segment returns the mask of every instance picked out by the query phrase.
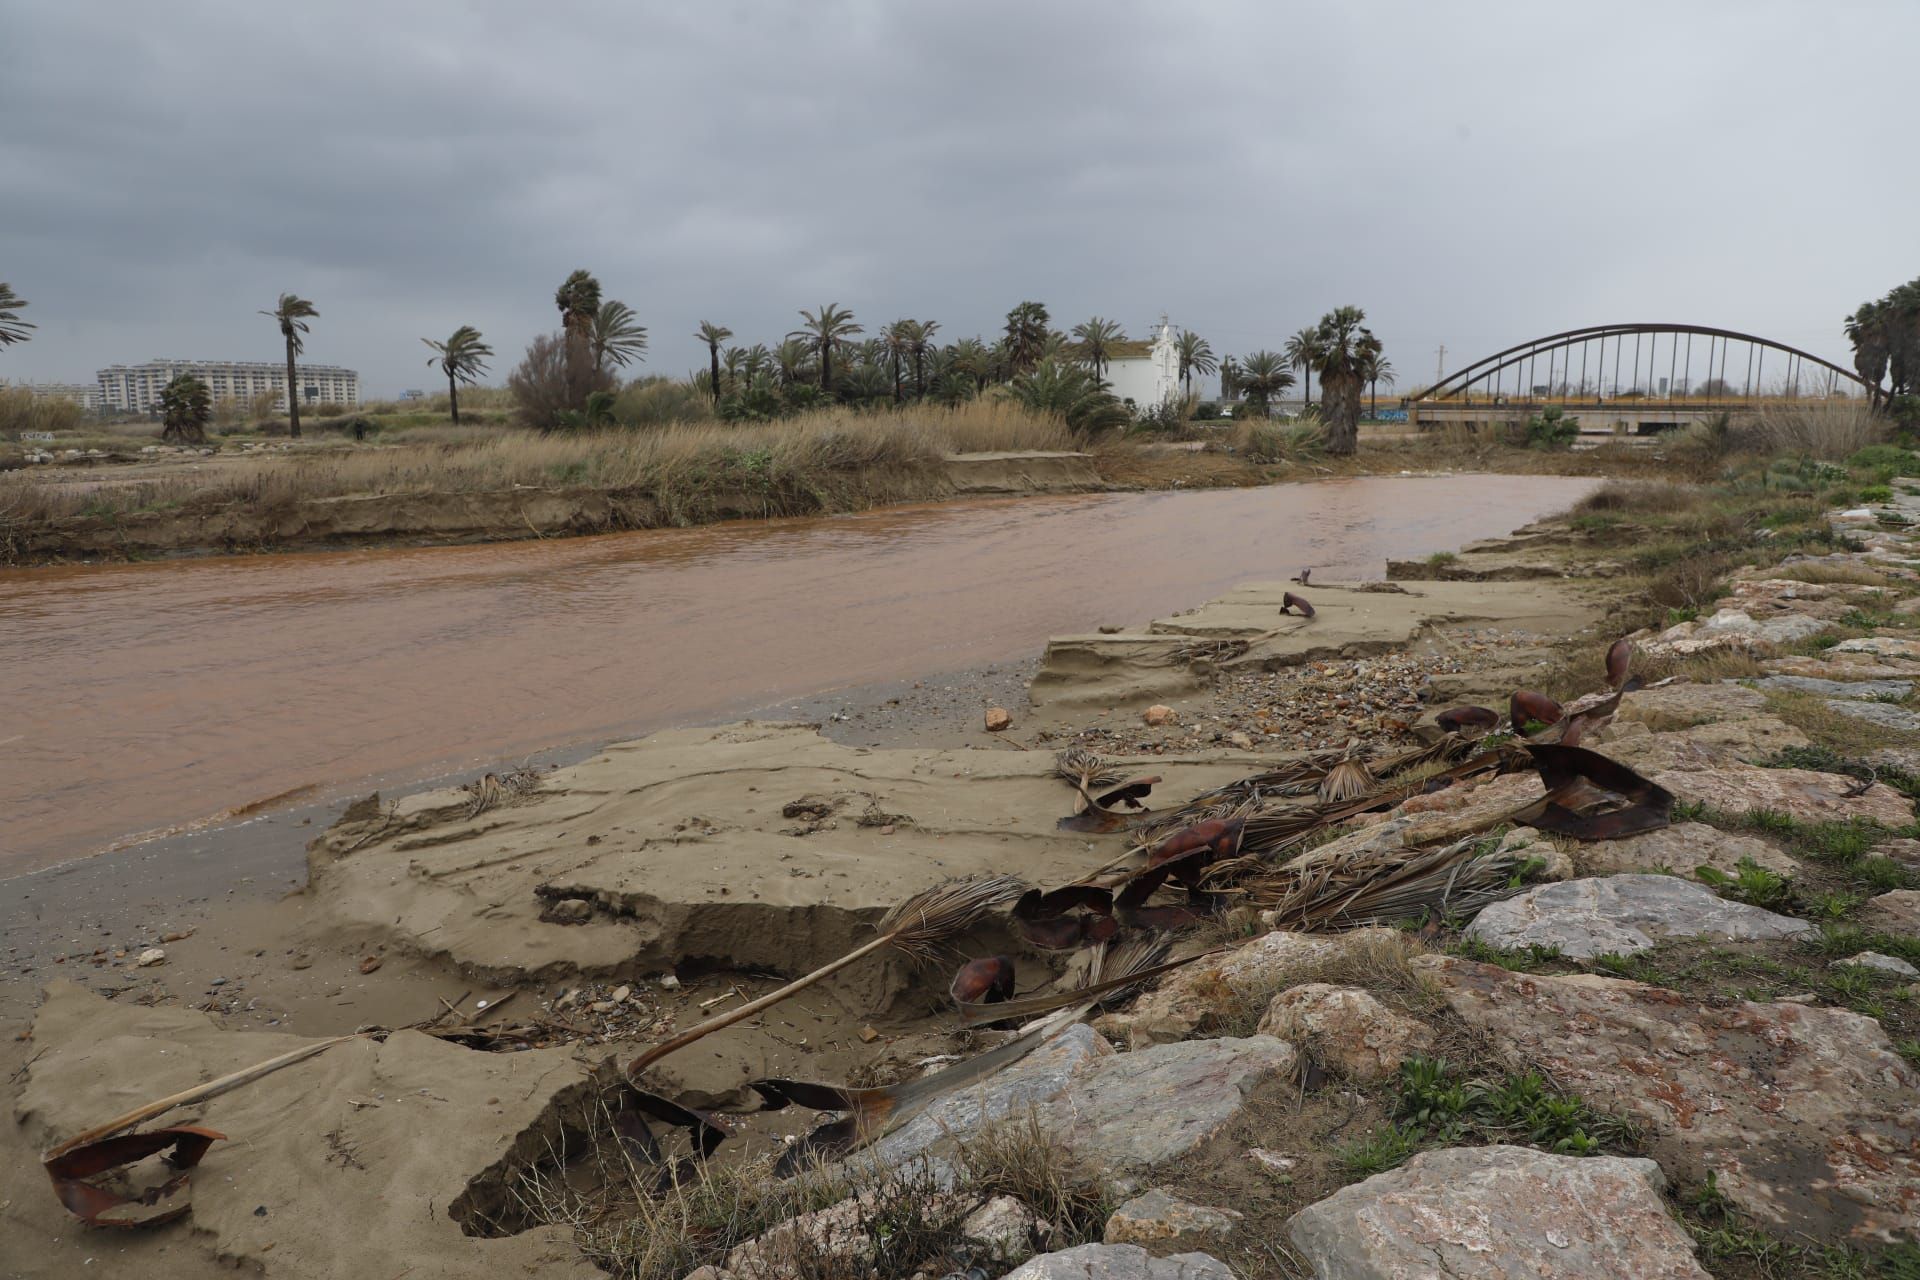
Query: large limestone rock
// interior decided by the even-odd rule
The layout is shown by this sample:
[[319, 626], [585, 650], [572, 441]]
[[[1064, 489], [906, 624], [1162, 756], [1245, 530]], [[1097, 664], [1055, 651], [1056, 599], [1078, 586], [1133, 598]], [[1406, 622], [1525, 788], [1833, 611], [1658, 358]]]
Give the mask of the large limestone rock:
[[1666, 939], [1707, 937], [1738, 942], [1807, 936], [1817, 931], [1810, 923], [1719, 897], [1706, 887], [1667, 875], [1616, 875], [1541, 885], [1484, 908], [1466, 931], [1467, 936], [1500, 948], [1556, 947], [1565, 955], [1579, 960], [1609, 953], [1627, 955], [1649, 949]]
[[1395, 1076], [1406, 1057], [1432, 1049], [1434, 1032], [1418, 1020], [1389, 1008], [1365, 990], [1310, 982], [1276, 994], [1260, 1024], [1260, 1032], [1292, 1043], [1334, 1074], [1362, 1083], [1375, 1082]]
[[1015, 1064], [992, 1075], [978, 1085], [949, 1093], [875, 1145], [872, 1152], [881, 1165], [901, 1164], [940, 1145], [949, 1137], [964, 1139], [993, 1124], [1012, 1118], [1021, 1119], [1067, 1090], [1077, 1074], [1095, 1060], [1114, 1053], [1112, 1046], [1086, 1024], [1077, 1024], [1056, 1035]]
[[1618, 840], [1579, 842], [1571, 852], [1576, 869], [1583, 875], [1606, 875], [1667, 872], [1697, 879], [1697, 868], [1703, 866], [1732, 876], [1744, 860], [1762, 868], [1790, 878], [1801, 872], [1800, 863], [1763, 838], [1722, 831], [1704, 823], [1691, 822], [1678, 824]]
[[1034, 1121], [1053, 1141], [1083, 1157], [1090, 1166], [1120, 1177], [1185, 1155], [1239, 1116], [1248, 1093], [1265, 1079], [1294, 1072], [1297, 1060], [1292, 1046], [1267, 1036], [1190, 1041], [1117, 1054], [1079, 1046], [1094, 1033], [1083, 1025], [978, 1087], [950, 1094], [871, 1148], [872, 1160], [892, 1166], [922, 1155], [940, 1153], [998, 1120]]
[[[536, 1149], [561, 1135], [557, 1112], [588, 1076], [570, 1048], [498, 1054], [478, 1052], [414, 1032], [397, 1030], [382, 1042], [356, 1039], [168, 1118], [166, 1123], [201, 1124], [224, 1134], [192, 1174], [190, 1219], [156, 1234], [87, 1232], [59, 1209], [41, 1178], [36, 1206], [46, 1237], [9, 1239], [13, 1224], [0, 1229], [0, 1258], [32, 1249], [52, 1275], [89, 1275], [84, 1259], [139, 1240], [167, 1246], [166, 1275], [211, 1275], [232, 1269], [294, 1279], [389, 1275], [406, 1264], [410, 1280], [464, 1280], [477, 1275], [597, 1276], [561, 1227], [541, 1227], [511, 1235], [467, 1234], [493, 1210], [510, 1210], [503, 1196], [474, 1188], [514, 1144]], [[298, 1048], [312, 1037], [221, 1030], [208, 1015], [184, 1009], [109, 1002], [72, 984], [55, 983], [33, 1021], [34, 1054], [15, 1106], [20, 1138], [41, 1150], [138, 1105]], [[114, 1274], [147, 1274], [140, 1265]]]
[[1273, 1077], [1293, 1075], [1298, 1065], [1292, 1046], [1267, 1036], [1258, 1035], [1243, 1039], [1224, 1038], [1158, 1046], [1095, 1060], [1063, 1094], [1035, 1112], [1042, 1128], [1092, 1166], [1114, 1174], [1139, 1172], [1185, 1155], [1238, 1119], [1252, 1088]]
[[1157, 1187], [1124, 1203], [1108, 1217], [1102, 1237], [1107, 1244], [1137, 1244], [1155, 1254], [1179, 1253], [1219, 1244], [1229, 1236], [1245, 1216], [1237, 1211], [1193, 1204]]
[[1914, 687], [1911, 681], [1884, 679], [1866, 679], [1851, 681], [1779, 674], [1761, 678], [1753, 682], [1757, 688], [1812, 695], [1828, 698], [1867, 700], [1883, 698], [1904, 698], [1910, 695]]
[[1892, 933], [1920, 937], [1920, 890], [1890, 890], [1871, 899], [1863, 906], [1861, 919], [1872, 926]]
[[1521, 1147], [1492, 1146], [1429, 1151], [1416, 1155], [1405, 1165], [1345, 1188], [1297, 1213], [1288, 1224], [1289, 1239], [1320, 1280], [1408, 1280], [1412, 1277], [1446, 1277], [1450, 1280], [1595, 1280], [1603, 1276], [1643, 1280], [1703, 1280], [1708, 1275], [1695, 1260], [1690, 1236], [1668, 1213], [1660, 1194], [1666, 1182], [1657, 1164], [1647, 1159], [1559, 1156]]
[[1003, 1280], [1236, 1280], [1231, 1269], [1206, 1253], [1189, 1253], [1156, 1259], [1136, 1244], [1087, 1244], [1063, 1251], [1037, 1256], [1005, 1276]]
[[1827, 629], [1830, 624], [1818, 618], [1800, 614], [1784, 614], [1759, 620], [1743, 610], [1723, 609], [1704, 620], [1680, 623], [1641, 644], [1648, 653], [1658, 655], [1686, 655], [1727, 649], [1742, 650], [1786, 644], [1808, 638]]
[[1920, 679], [1920, 661], [1897, 659], [1882, 659], [1870, 654], [1834, 654], [1830, 651], [1820, 657], [1792, 656], [1767, 659], [1760, 664], [1768, 672], [1836, 681], [1903, 680]]
[[1602, 752], [1645, 773], [1665, 769], [1711, 769], [1733, 763], [1758, 763], [1788, 748], [1809, 746], [1811, 740], [1798, 729], [1773, 715], [1755, 715], [1732, 720], [1714, 721], [1679, 730], [1653, 732], [1639, 722], [1615, 723], [1601, 740]]
[[1222, 1019], [1248, 1011], [1259, 1012], [1277, 991], [1301, 975], [1359, 948], [1397, 944], [1401, 940], [1395, 930], [1372, 927], [1341, 934], [1304, 934], [1276, 930], [1243, 945], [1217, 964], [1195, 963], [1177, 971], [1155, 989], [1138, 996], [1131, 1009], [1101, 1016], [1093, 1025], [1105, 1034], [1133, 1046], [1171, 1042], [1218, 1026]]
[[1834, 646], [1831, 652], [1841, 654], [1867, 654], [1886, 659], [1920, 659], [1920, 641], [1895, 637], [1878, 636], [1874, 637], [1847, 639]]
[[1638, 1122], [1662, 1168], [1685, 1184], [1700, 1184], [1710, 1172], [1734, 1203], [1773, 1233], [1860, 1242], [1910, 1237], [1920, 1214], [1920, 1112], [1913, 1104], [1920, 1076], [1898, 1056], [1877, 1021], [1849, 1011], [1790, 1003], [1703, 1005], [1660, 987], [1587, 975], [1556, 977], [1522, 974], [1446, 956], [1423, 956], [1412, 962], [1463, 1020], [1487, 1033], [1512, 1069], [1540, 1069], [1594, 1107]]
[[1836, 713], [1867, 722], [1882, 728], [1904, 733], [1920, 732], [1920, 714], [1899, 706], [1881, 702], [1853, 701], [1846, 698], [1828, 698], [1825, 703], [1826, 707]]
[[1851, 778], [1801, 769], [1777, 769], [1740, 765], [1725, 765], [1711, 769], [1673, 769], [1654, 772], [1650, 779], [1673, 793], [1681, 802], [1702, 804], [1713, 810], [1738, 815], [1764, 809], [1811, 823], [1865, 818], [1895, 828], [1913, 823], [1912, 803], [1888, 785], [1875, 783], [1859, 796], [1847, 795], [1855, 784]]
[[1678, 683], [1633, 691], [1623, 697], [1616, 719], [1625, 723], [1643, 723], [1656, 732], [1679, 730], [1702, 724], [1743, 718], [1767, 713], [1768, 704], [1763, 694], [1737, 685]]

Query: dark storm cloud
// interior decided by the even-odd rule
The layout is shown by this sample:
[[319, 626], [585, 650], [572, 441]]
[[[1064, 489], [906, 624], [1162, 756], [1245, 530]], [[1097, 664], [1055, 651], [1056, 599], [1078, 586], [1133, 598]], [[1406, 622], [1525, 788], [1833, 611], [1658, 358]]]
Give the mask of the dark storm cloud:
[[1404, 374], [1424, 377], [1439, 343], [1464, 356], [1562, 327], [1625, 318], [1724, 323], [1839, 355], [1838, 319], [1861, 300], [1914, 273], [1910, 210], [1920, 185], [1905, 155], [1904, 53], [1920, 34], [1920, 12], [1905, 4], [1619, 4], [1605, 11], [1533, 4], [1290, 6], [1259, 4], [370, 4], [48, 4], [0, 1], [0, 275], [33, 301], [37, 340], [0, 358], [4, 377], [86, 377], [97, 365], [164, 354], [271, 358], [277, 335], [255, 311], [288, 288], [319, 303], [310, 356], [358, 366], [378, 394], [427, 381], [419, 338], [472, 322], [488, 332], [505, 365], [551, 318], [551, 290], [572, 267], [587, 265], [652, 328], [651, 370], [681, 373], [701, 360], [690, 332], [704, 318], [771, 342], [794, 326], [796, 308], [837, 300], [872, 328], [902, 314], [940, 319], [945, 337], [992, 331], [1017, 300], [1043, 299], [1063, 326], [1098, 312], [1140, 332], [1164, 310], [1230, 352], [1273, 344], [1341, 301], [1365, 305]]

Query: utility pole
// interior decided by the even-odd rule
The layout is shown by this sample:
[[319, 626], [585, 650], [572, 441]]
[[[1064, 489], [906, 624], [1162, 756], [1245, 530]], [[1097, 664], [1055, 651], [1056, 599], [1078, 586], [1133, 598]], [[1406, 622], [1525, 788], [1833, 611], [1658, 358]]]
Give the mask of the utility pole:
[[1436, 385], [1446, 377], [1445, 360], [1447, 349], [1443, 342], [1437, 349], [1436, 377], [1435, 381]]

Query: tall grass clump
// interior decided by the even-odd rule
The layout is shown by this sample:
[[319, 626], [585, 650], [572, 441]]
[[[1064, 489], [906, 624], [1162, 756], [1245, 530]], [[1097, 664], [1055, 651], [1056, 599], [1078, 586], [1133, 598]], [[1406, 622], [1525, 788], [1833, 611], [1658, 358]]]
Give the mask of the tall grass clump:
[[824, 409], [775, 423], [736, 427], [715, 422], [671, 424], [655, 429], [538, 433], [494, 427], [417, 427], [404, 434], [423, 443], [245, 459], [218, 471], [85, 492], [10, 479], [0, 480], [0, 512], [15, 529], [78, 516], [109, 517], [160, 507], [241, 505], [264, 513], [314, 499], [587, 488], [654, 502], [667, 523], [696, 523], [729, 513], [806, 514], [938, 497], [946, 491], [946, 455], [986, 451], [1060, 451], [1074, 447], [1065, 423], [1004, 400], [983, 400], [950, 408], [930, 405], [881, 414]]
[[1241, 455], [1259, 464], [1297, 463], [1316, 460], [1325, 454], [1327, 443], [1325, 424], [1313, 416], [1290, 422], [1260, 417], [1236, 419], [1231, 438], [1232, 447]]
[[1745, 451], [1765, 454], [1808, 456], [1824, 460], [1844, 460], [1875, 444], [1887, 442], [1888, 424], [1874, 415], [1864, 401], [1832, 400], [1824, 401], [1798, 401], [1767, 404], [1758, 411]]
[[85, 422], [85, 411], [73, 401], [60, 398], [39, 396], [25, 388], [0, 386], [0, 434], [17, 438], [19, 432], [74, 431]]

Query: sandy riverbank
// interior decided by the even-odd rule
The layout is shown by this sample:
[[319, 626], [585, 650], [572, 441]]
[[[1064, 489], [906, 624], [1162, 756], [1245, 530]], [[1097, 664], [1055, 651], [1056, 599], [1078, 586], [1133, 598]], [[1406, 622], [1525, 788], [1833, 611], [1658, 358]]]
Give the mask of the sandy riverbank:
[[[1080, 875], [1124, 845], [1055, 828], [1072, 795], [1051, 773], [1055, 747], [1092, 744], [1124, 771], [1158, 773], [1153, 804], [1174, 803], [1312, 748], [1362, 741], [1372, 752], [1418, 741], [1413, 728], [1456, 700], [1495, 704], [1518, 683], [1574, 693], [1598, 679], [1597, 655], [1635, 604], [1598, 568], [1618, 561], [1608, 535], [1487, 546], [1438, 580], [1362, 592], [1338, 583], [1294, 587], [1324, 608], [1324, 634], [1278, 610], [1280, 590], [1247, 589], [1194, 612], [1056, 644], [1039, 664], [851, 692], [769, 711], [770, 724], [673, 731], [568, 762], [487, 806], [456, 790], [364, 804], [312, 842], [307, 890], [270, 904], [298, 838], [326, 825], [297, 814], [256, 826], [257, 881], [177, 912], [166, 964], [139, 971], [112, 950], [151, 940], [157, 921], [130, 922], [97, 958], [84, 943], [51, 966], [40, 952], [7, 994], [75, 969], [116, 994], [109, 1004], [62, 989], [9, 1056], [41, 1058], [18, 1101], [22, 1138], [61, 1131], [150, 1080], [84, 1048], [94, 1036], [119, 1036], [136, 1059], [161, 1044], [202, 1074], [285, 1042], [237, 1036], [239, 1030], [313, 1036], [368, 1021], [397, 1026], [431, 1014], [435, 997], [516, 1001], [512, 1017], [551, 1018], [544, 1047], [489, 1055], [406, 1032], [207, 1112], [216, 1127], [272, 1135], [203, 1175], [192, 1226], [143, 1237], [45, 1233], [22, 1209], [46, 1194], [22, 1149], [0, 1194], [0, 1222], [34, 1243], [26, 1275], [59, 1275], [89, 1249], [130, 1275], [187, 1276], [214, 1251], [296, 1276], [323, 1252], [335, 1269], [405, 1255], [427, 1276], [514, 1265], [579, 1266], [568, 1233], [550, 1227], [502, 1236], [469, 1233], [475, 1221], [506, 1212], [494, 1164], [509, 1141], [549, 1140], [591, 1061], [658, 1037], [845, 949], [900, 895], [955, 871], [1010, 871], [1043, 885]], [[702, 1105], [733, 1105], [752, 1076], [895, 1079], [921, 1057], [968, 1048], [941, 1011], [943, 976], [889, 959], [705, 1044], [671, 1081]], [[1677, 688], [1631, 694], [1604, 742], [1705, 806], [1732, 805], [1727, 781], [1792, 783], [1792, 803], [1911, 817], [1910, 805], [1882, 783], [1850, 796], [1845, 778], [1753, 768], [1759, 751], [1812, 742], [1769, 693], [1721, 692], [1701, 668]], [[1335, 1126], [1316, 1110], [1236, 1119], [1232, 1142], [1267, 1123], [1263, 1144], [1321, 1142], [1381, 1114], [1364, 1100]], [[1188, 1186], [1265, 1208], [1276, 1194], [1189, 1143]], [[1858, 629], [1816, 595], [1738, 587], [1758, 617], [1811, 606], [1824, 626]], [[742, 1119], [729, 1157], [776, 1148], [807, 1121], [782, 1113]], [[389, 1144], [455, 1122], [467, 1129], [431, 1170], [409, 1166]], [[357, 1229], [282, 1220], [317, 1192]], [[76, 868], [34, 908], [53, 920], [88, 879]], [[995, 704], [1014, 713], [1009, 732], [987, 735], [980, 716]], [[1040, 984], [1055, 966], [1023, 953], [1023, 989]], [[1329, 1190], [1324, 1157], [1303, 1168], [1300, 1187]], [[333, 1182], [372, 1170], [385, 1198]], [[132, 861], [101, 870], [95, 887], [142, 874]], [[1154, 726], [1139, 711], [1150, 697], [1174, 713]], [[1655, 1148], [1685, 1178], [1692, 1155]], [[1029, 673], [1041, 674], [1036, 702], [1018, 697]], [[1693, 637], [1649, 635], [1649, 652]], [[991, 929], [976, 946], [1013, 946]]]

